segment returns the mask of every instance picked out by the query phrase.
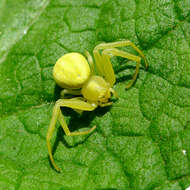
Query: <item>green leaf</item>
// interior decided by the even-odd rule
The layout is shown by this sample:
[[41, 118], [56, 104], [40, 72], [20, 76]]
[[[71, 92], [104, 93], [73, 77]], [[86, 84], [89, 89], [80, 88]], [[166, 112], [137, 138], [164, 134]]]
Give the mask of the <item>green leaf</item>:
[[[18, 0], [14, 1], [8, 0], [1, 0], [0, 7], [0, 189], [13, 190], [94, 190], [186, 190], [190, 185], [190, 56], [190, 0], [103, 0]], [[114, 87], [120, 98], [110, 107], [98, 108], [93, 112], [84, 112], [81, 116], [69, 109], [62, 110], [71, 131], [97, 126], [97, 130], [89, 136], [73, 137], [66, 137], [58, 122], [52, 142], [56, 162], [62, 169], [62, 173], [57, 173], [52, 167], [49, 161], [46, 144], [46, 135], [54, 104], [59, 97], [60, 90], [52, 79], [52, 68], [58, 58], [65, 53], [73, 51], [82, 53], [86, 50], [91, 52], [98, 43], [116, 41], [123, 39], [128, 39], [135, 43], [144, 53], [148, 60], [149, 66], [147, 71], [142, 65], [137, 81], [130, 90], [124, 90], [135, 70], [135, 63], [117, 58], [113, 59], [113, 65], [116, 72], [117, 82]], [[136, 54], [133, 50], [126, 48], [126, 50]]]

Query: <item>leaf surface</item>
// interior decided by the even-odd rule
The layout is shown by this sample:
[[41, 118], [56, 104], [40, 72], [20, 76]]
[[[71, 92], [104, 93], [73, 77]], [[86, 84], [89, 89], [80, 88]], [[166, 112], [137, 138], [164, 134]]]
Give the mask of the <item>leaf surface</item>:
[[[122, 0], [118, 1], [114, 0], [54, 0], [50, 1], [28, 0], [7, 1], [2, 0], [0, 4], [0, 138], [0, 189], [13, 190], [91, 190], [95, 189], [102, 190], [186, 190], [190, 185], [190, 56], [190, 4], [188, 0], [169, 1], [165, 0]], [[112, 59], [117, 81], [114, 87], [120, 98], [110, 107], [98, 108], [93, 112], [84, 112], [81, 116], [69, 109], [63, 109], [63, 113], [72, 131], [84, 128], [89, 128], [96, 125], [98, 130], [86, 137], [66, 137], [58, 123], [52, 142], [56, 162], [62, 169], [62, 173], [58, 173], [50, 166], [45, 139], [54, 104], [59, 97], [60, 90], [52, 79], [52, 69], [57, 59], [65, 53], [73, 51], [83, 53], [87, 49], [90, 53], [98, 43], [116, 41], [122, 39], [128, 39], [135, 43], [144, 53], [148, 60], [149, 66], [148, 71], [142, 66], [135, 85], [129, 90], [124, 90], [135, 70], [135, 63], [118, 58]], [[126, 48], [130, 52], [136, 54], [133, 50]]]

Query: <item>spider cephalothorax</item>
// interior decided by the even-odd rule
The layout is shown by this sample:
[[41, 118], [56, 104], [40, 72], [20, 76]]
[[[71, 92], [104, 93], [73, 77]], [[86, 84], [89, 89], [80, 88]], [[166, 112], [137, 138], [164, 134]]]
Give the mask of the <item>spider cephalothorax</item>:
[[[93, 131], [97, 127], [95, 126], [90, 129], [86, 131], [74, 132], [70, 132], [70, 131], [64, 119], [64, 117], [59, 107], [69, 107], [73, 109], [78, 112], [85, 111], [92, 111], [98, 106], [107, 106], [111, 105], [110, 98], [112, 94], [116, 95], [115, 91], [112, 88], [115, 82], [115, 76], [113, 68], [110, 59], [111, 56], [118, 56], [126, 58], [137, 62], [136, 66], [136, 70], [132, 80], [127, 86], [127, 88], [131, 87], [137, 77], [139, 70], [141, 59], [142, 56], [145, 62], [145, 66], [148, 67], [147, 62], [143, 54], [132, 42], [128, 41], [117, 41], [119, 42], [108, 43], [104, 43], [97, 45], [94, 49], [93, 53], [97, 72], [95, 72], [93, 59], [87, 51], [86, 54], [87, 60], [83, 55], [74, 52], [66, 54], [60, 58], [59, 58], [54, 67], [53, 72], [53, 77], [56, 82], [60, 87], [64, 88], [61, 93], [61, 99], [57, 100], [53, 110], [53, 114], [48, 130], [47, 137], [46, 137], [48, 149], [49, 154], [51, 162], [57, 171], [61, 171], [56, 165], [53, 158], [50, 142], [55, 126], [57, 119], [58, 119], [66, 135], [70, 136], [83, 135], [87, 134]], [[130, 46], [136, 50], [139, 53], [141, 57], [125, 52], [116, 48], [125, 46]], [[69, 94], [77, 97], [74, 97], [67, 100], [64, 96], [65, 94]]]
[[98, 105], [103, 105], [103, 104], [108, 102], [110, 97], [111, 97], [111, 88], [108, 82], [105, 81], [102, 77], [95, 75], [94, 75], [89, 78], [89, 79], [84, 85], [81, 90], [81, 92], [84, 98], [88, 101], [92, 103], [94, 103]]

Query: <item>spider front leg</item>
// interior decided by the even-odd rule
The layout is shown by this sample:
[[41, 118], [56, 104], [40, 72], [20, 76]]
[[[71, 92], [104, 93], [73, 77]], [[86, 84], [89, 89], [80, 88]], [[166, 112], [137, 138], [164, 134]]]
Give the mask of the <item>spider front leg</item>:
[[86, 111], [92, 111], [98, 106], [85, 102], [85, 101], [73, 98], [74, 99], [59, 99], [56, 103], [54, 107], [53, 112], [52, 118], [49, 126], [47, 134], [46, 139], [50, 160], [54, 168], [59, 172], [60, 172], [60, 168], [56, 165], [54, 160], [53, 158], [51, 146], [50, 141], [54, 131], [57, 119], [59, 119], [59, 121], [66, 135], [69, 136], [85, 135], [90, 133], [97, 127], [95, 126], [90, 129], [90, 130], [78, 132], [71, 132], [68, 127], [66, 123], [63, 115], [61, 112], [60, 106], [61, 107], [68, 107], [74, 109]]
[[[116, 49], [118, 47], [130, 46], [137, 51], [144, 60], [145, 62], [145, 66], [148, 67], [148, 64], [146, 59], [143, 53], [135, 44], [128, 40], [124, 40], [124, 41], [113, 42], [109, 43], [102, 43], [96, 46], [93, 52], [96, 62], [97, 67], [101, 75], [105, 77], [110, 84], [112, 86], [115, 82], [115, 76], [113, 68], [111, 64], [110, 57], [113, 56], [120, 56], [137, 62], [136, 71], [130, 84], [126, 86], [128, 87], [127, 88], [131, 87], [131, 86], [134, 82], [135, 81], [139, 71], [140, 60], [138, 59], [141, 57], [136, 56], [120, 50]], [[102, 54], [100, 54], [99, 50], [103, 50]]]
[[138, 56], [136, 56], [127, 52], [125, 52], [121, 50], [115, 49], [117, 48], [114, 48], [110, 49], [105, 49], [102, 53], [102, 57], [106, 57], [106, 59], [109, 59], [110, 57], [110, 55], [118, 56], [129, 59], [130, 60], [135, 61], [137, 63], [136, 66], [136, 70], [134, 75], [133, 76], [132, 80], [126, 87], [126, 88], [130, 88], [132, 86], [136, 79], [138, 75], [140, 66], [141, 58]]
[[96, 46], [93, 51], [94, 56], [96, 65], [100, 75], [102, 75], [109, 83], [111, 87], [113, 86], [116, 80], [115, 75], [110, 59], [110, 57], [106, 56], [102, 56], [99, 51], [98, 46]]

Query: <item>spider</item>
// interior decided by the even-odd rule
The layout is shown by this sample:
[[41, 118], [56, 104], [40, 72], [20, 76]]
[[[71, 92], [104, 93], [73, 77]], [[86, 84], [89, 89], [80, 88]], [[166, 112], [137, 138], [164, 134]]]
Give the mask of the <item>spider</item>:
[[[117, 96], [117, 95], [113, 88], [112, 88], [116, 80], [113, 68], [110, 59], [113, 56], [119, 56], [136, 62], [136, 70], [130, 83], [125, 88], [130, 88], [136, 80], [139, 70], [141, 59], [142, 56], [143, 60], [144, 58], [146, 69], [148, 65], [146, 58], [140, 49], [136, 47], [137, 46], [128, 40], [123, 40], [125, 41], [120, 41], [108, 43], [102, 43], [96, 46], [93, 51], [97, 72], [96, 75], [93, 60], [89, 52], [85, 52], [87, 59], [82, 55], [76, 52], [68, 53], [59, 58], [56, 63], [53, 69], [53, 76], [55, 81], [60, 87], [64, 88], [61, 92], [61, 99], [57, 100], [54, 107], [52, 117], [49, 126], [46, 138], [49, 156], [52, 164], [56, 171], [60, 172], [60, 168], [56, 165], [54, 160], [50, 143], [51, 138], [53, 134], [57, 120], [59, 121], [66, 135], [69, 136], [85, 135], [90, 133], [95, 130], [96, 126], [95, 126], [90, 129], [85, 131], [75, 132], [71, 132], [68, 127], [65, 120], [60, 108], [63, 107], [68, 107], [81, 114], [84, 111], [92, 111], [98, 107], [110, 106], [112, 104], [109, 100], [112, 95]], [[123, 47], [125, 46], [130, 46], [137, 51], [141, 57], [137, 56], [118, 49], [118, 47]], [[69, 99], [64, 97], [65, 94], [75, 95], [75, 97]]]

